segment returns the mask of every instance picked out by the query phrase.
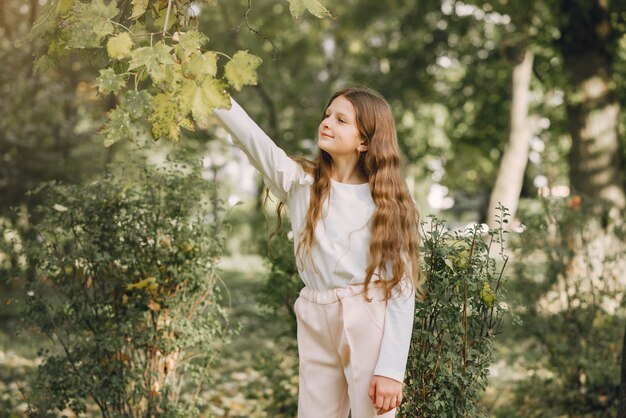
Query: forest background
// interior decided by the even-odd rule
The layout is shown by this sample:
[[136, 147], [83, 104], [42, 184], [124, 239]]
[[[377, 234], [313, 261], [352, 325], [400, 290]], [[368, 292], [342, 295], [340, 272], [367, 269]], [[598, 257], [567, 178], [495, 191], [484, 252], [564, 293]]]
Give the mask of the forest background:
[[[297, 370], [291, 302], [298, 283], [288, 263], [289, 237], [276, 247], [273, 259], [267, 252], [267, 224], [261, 209], [263, 184], [209, 114], [222, 96], [201, 96], [182, 80], [180, 92], [171, 80], [195, 79], [201, 73], [218, 84], [197, 85], [205, 90], [226, 86], [260, 125], [290, 155], [314, 156], [316, 127], [325, 103], [334, 90], [355, 83], [369, 85], [387, 97], [396, 119], [406, 179], [424, 221], [432, 213], [445, 220], [452, 231], [483, 224], [496, 228], [498, 201], [508, 208], [506, 285], [498, 304], [506, 312], [488, 369], [490, 377], [474, 406], [488, 416], [626, 416], [624, 277], [625, 135], [626, 3], [608, 0], [378, 1], [226, 1], [117, 1], [118, 10], [106, 9], [115, 3], [37, 0], [0, 2], [0, 156], [0, 216], [3, 236], [0, 245], [0, 416], [21, 416], [58, 399], [87, 399], [86, 403], [59, 402], [55, 414], [102, 413], [98, 398], [69, 390], [72, 384], [53, 382], [57, 398], [41, 380], [59, 371], [43, 360], [59, 348], [59, 340], [47, 338], [45, 324], [23, 320], [49, 317], [36, 309], [42, 278], [42, 260], [55, 261], [38, 247], [43, 232], [74, 223], [65, 214], [79, 208], [87, 219], [80, 228], [98, 230], [106, 219], [98, 202], [119, 199], [130, 188], [118, 178], [131, 177], [145, 186], [127, 198], [128, 226], [152, 222], [153, 208], [170, 207], [172, 217], [196, 217], [194, 202], [210, 196], [202, 230], [159, 230], [161, 249], [172, 252], [168, 236], [181, 238], [171, 269], [194, 264], [189, 279], [207, 273], [217, 290], [210, 322], [191, 322], [180, 332], [190, 342], [196, 326], [212, 336], [211, 363], [193, 370], [209, 383], [181, 391], [197, 398], [197, 412], [207, 416], [294, 416]], [[141, 38], [123, 38], [120, 24], [99, 26], [85, 16], [114, 21], [119, 11], [165, 31], [168, 40], [159, 47], [157, 32], [150, 36], [149, 50], [131, 53]], [[167, 166], [167, 154], [186, 148], [201, 164], [192, 169], [199, 181], [176, 180], [176, 175], [131, 174], [145, 166]], [[127, 301], [157, 285], [143, 275], [125, 288]], [[166, 301], [147, 298], [146, 308], [155, 318], [165, 311]], [[180, 67], [159, 72], [170, 47]], [[209, 39], [184, 42], [192, 27]], [[73, 261], [66, 275], [83, 278], [80, 264]], [[193, 61], [197, 45], [207, 49], [201, 65]], [[489, 305], [491, 289], [479, 284], [481, 300]], [[144, 255], [122, 246], [139, 263]], [[166, 357], [158, 361], [167, 382]], [[169, 200], [148, 193], [149, 189], [162, 191]], [[169, 100], [178, 93], [190, 102]], [[184, 317], [197, 320], [190, 309]], [[149, 379], [148, 389], [160, 391]]]

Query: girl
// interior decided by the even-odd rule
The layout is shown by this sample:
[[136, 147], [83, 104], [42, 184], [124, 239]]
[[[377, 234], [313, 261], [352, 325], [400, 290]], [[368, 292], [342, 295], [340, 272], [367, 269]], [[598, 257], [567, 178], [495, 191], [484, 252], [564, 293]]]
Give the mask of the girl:
[[402, 399], [402, 388], [413, 324], [415, 290], [414, 279], [418, 274], [418, 214], [401, 175], [395, 126], [389, 105], [380, 95], [369, 89], [353, 87], [335, 93], [325, 109], [318, 131], [319, 155], [315, 161], [293, 160], [274, 144], [234, 100], [229, 110], [216, 110], [215, 114], [232, 135], [234, 141], [263, 176], [266, 185], [281, 202], [287, 205], [292, 226], [298, 271], [305, 285], [295, 303], [299, 360], [298, 418], [347, 418], [350, 411], [352, 418], [393, 417]]

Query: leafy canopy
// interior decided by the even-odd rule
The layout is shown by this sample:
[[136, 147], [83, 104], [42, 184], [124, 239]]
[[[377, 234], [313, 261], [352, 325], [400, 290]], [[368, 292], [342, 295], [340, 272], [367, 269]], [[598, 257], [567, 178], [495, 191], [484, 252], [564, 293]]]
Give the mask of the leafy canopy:
[[[31, 29], [30, 38], [42, 37], [47, 41], [48, 51], [37, 59], [34, 66], [36, 71], [45, 71], [70, 53], [84, 54], [86, 60], [92, 61], [94, 56], [100, 57], [102, 64], [98, 75], [94, 75], [94, 84], [102, 95], [114, 94], [119, 104], [108, 112], [107, 121], [101, 130], [105, 146], [109, 146], [122, 139], [143, 143], [148, 136], [155, 140], [162, 138], [175, 142], [180, 141], [183, 129], [205, 128], [214, 108], [228, 108], [230, 104], [228, 89], [241, 90], [244, 86], [257, 84], [257, 69], [262, 62], [261, 58], [243, 50], [238, 51], [231, 57], [221, 51], [207, 50], [208, 37], [197, 30], [197, 21], [191, 12], [192, 0], [131, 0], [131, 7], [119, 7], [117, 2], [109, 0], [52, 0]], [[297, 18], [307, 10], [316, 17], [331, 16], [320, 0], [289, 0], [291, 14]], [[204, 0], [204, 4], [214, 6], [216, 1]], [[203, 7], [201, 13], [211, 13], [211, 9]]]

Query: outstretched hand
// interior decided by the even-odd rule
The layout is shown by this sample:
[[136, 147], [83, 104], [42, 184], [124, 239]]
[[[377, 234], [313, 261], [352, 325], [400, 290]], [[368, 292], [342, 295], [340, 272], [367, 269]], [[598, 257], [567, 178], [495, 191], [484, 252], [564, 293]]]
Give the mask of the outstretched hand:
[[402, 399], [402, 383], [396, 380], [387, 377], [375, 375], [372, 379], [368, 394], [373, 403], [378, 415], [382, 415], [399, 406]]

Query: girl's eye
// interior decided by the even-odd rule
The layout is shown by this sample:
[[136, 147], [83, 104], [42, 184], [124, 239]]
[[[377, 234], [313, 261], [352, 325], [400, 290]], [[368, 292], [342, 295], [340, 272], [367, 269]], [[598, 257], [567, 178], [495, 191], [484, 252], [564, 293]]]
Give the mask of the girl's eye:
[[341, 118], [338, 118], [338, 121], [342, 123], [345, 123], [345, 120]]

